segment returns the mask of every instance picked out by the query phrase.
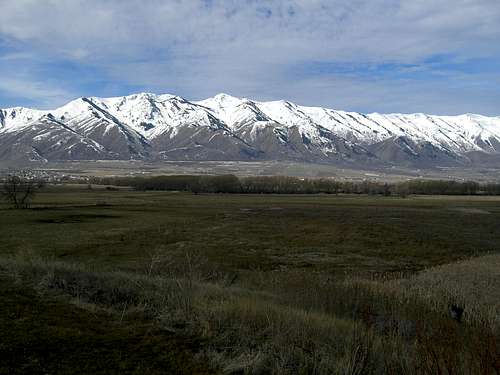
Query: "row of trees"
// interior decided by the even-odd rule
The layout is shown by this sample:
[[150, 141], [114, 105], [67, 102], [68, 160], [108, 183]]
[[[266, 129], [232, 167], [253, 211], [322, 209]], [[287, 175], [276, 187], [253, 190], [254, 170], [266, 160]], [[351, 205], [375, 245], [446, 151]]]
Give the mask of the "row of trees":
[[[204, 176], [183, 175], [169, 176], [113, 178], [93, 178], [88, 182], [95, 184], [126, 186], [130, 186], [137, 190], [188, 191], [195, 193], [237, 193], [260, 194], [313, 194], [317, 193], [336, 194], [360, 194], [394, 196], [406, 196], [410, 194], [429, 195], [500, 195], [500, 184], [496, 183], [481, 184], [473, 181], [460, 182], [448, 180], [414, 180], [396, 183], [386, 183], [374, 181], [339, 181], [331, 179], [306, 179], [282, 176], [270, 176], [248, 177], [239, 178], [234, 175]], [[31, 202], [40, 188], [46, 183], [42, 180], [24, 173], [9, 175], [3, 180], [1, 194], [14, 208], [29, 208]]]
[[125, 186], [130, 186], [137, 190], [189, 191], [195, 193], [239, 193], [276, 194], [312, 194], [317, 193], [336, 194], [340, 193], [349, 194], [362, 194], [392, 196], [405, 196], [410, 194], [433, 195], [500, 195], [500, 184], [482, 184], [472, 181], [461, 182], [448, 180], [416, 180], [394, 183], [387, 183], [375, 181], [341, 181], [330, 179], [306, 179], [293, 177], [279, 176], [237, 177], [233, 175], [205, 176], [183, 175], [176, 175], [172, 176], [109, 178], [94, 178], [89, 181], [94, 184], [99, 184]]

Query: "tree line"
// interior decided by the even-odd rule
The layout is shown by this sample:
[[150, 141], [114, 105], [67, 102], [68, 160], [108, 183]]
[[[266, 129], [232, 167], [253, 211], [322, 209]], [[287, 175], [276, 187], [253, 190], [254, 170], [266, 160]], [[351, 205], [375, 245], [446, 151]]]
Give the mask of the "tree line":
[[[114, 186], [129, 186], [136, 190], [143, 191], [185, 191], [195, 193], [228, 193], [263, 194], [358, 194], [392, 196], [423, 195], [500, 195], [500, 183], [479, 183], [474, 181], [432, 180], [412, 180], [401, 182], [391, 183], [367, 180], [359, 181], [342, 181], [324, 178], [311, 179], [283, 176], [266, 176], [238, 177], [231, 174], [226, 175], [177, 175], [146, 177], [93, 177], [79, 182], [83, 183]], [[47, 182], [43, 179], [37, 178], [28, 172], [22, 171], [16, 174], [10, 174], [2, 179], [0, 195], [15, 208], [29, 208], [32, 201], [37, 193]]]
[[108, 177], [92, 178], [87, 182], [94, 184], [124, 186], [130, 186], [136, 190], [149, 191], [186, 191], [194, 193], [237, 193], [260, 194], [359, 194], [393, 196], [404, 196], [412, 194], [425, 195], [500, 195], [500, 183], [480, 183], [473, 181], [433, 180], [412, 180], [401, 182], [391, 183], [367, 180], [359, 181], [342, 181], [324, 178], [312, 179], [283, 176], [267, 176], [239, 177], [229, 174], [227, 175], [180, 175], [145, 177]]

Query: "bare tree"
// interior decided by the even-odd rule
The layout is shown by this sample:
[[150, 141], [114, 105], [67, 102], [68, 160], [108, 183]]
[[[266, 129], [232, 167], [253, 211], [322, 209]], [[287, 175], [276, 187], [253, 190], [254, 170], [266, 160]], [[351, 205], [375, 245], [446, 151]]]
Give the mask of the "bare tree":
[[12, 204], [14, 208], [18, 209], [29, 208], [30, 203], [34, 198], [38, 189], [44, 185], [43, 181], [28, 177], [24, 175], [9, 175], [6, 179], [3, 184], [2, 194], [5, 200]]

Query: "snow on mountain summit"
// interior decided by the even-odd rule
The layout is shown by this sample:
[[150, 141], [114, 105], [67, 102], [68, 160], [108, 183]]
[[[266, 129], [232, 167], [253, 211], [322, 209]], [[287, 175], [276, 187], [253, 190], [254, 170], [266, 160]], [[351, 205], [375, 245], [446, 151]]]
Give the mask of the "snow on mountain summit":
[[[184, 149], [188, 143], [193, 148], [182, 155], [189, 159], [195, 149], [199, 150], [207, 142], [219, 149], [221, 158], [228, 157], [226, 151], [219, 148], [228, 147], [228, 142], [214, 146], [214, 136], [227, 138], [238, 144], [242, 142], [252, 149], [249, 154], [262, 155], [263, 141], [268, 150], [285, 147], [279, 153], [280, 157], [300, 158], [301, 153], [305, 152], [327, 160], [341, 148], [345, 157], [354, 157], [360, 152], [365, 155], [382, 152], [388, 158], [410, 141], [412, 145], [410, 155], [425, 153], [430, 160], [440, 153], [448, 158], [462, 160], [466, 152], [477, 151], [489, 154], [500, 154], [500, 118], [471, 114], [455, 116], [438, 116], [422, 114], [366, 114], [342, 111], [319, 107], [302, 106], [285, 100], [261, 102], [221, 93], [201, 101], [190, 101], [176, 95], [167, 94], [140, 93], [126, 96], [106, 98], [92, 97], [76, 99], [55, 110], [43, 111], [19, 107], [0, 110], [0, 134], [15, 133], [38, 122], [47, 114], [54, 115], [52, 129], [60, 124], [85, 137], [97, 137], [96, 141], [106, 149], [117, 148], [115, 137], [123, 137], [125, 143], [118, 149], [123, 150], [126, 143], [135, 155], [142, 157], [148, 153], [147, 149], [176, 145], [176, 149]], [[273, 136], [279, 142], [273, 146]]]

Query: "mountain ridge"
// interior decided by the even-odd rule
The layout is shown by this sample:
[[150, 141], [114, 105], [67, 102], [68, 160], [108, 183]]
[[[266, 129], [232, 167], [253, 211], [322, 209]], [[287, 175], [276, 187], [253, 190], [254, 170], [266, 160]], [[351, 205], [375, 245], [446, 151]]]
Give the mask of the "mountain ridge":
[[237, 97], [222, 93], [204, 100], [193, 101], [171, 94], [138, 93], [126, 96], [105, 98], [95, 97], [81, 97], [53, 110], [41, 110], [19, 107], [0, 109], [0, 160], [52, 161], [59, 160], [91, 160], [106, 159], [129, 160], [284, 160], [356, 165], [412, 166], [426, 168], [451, 165], [477, 166], [487, 163], [494, 166], [500, 166], [500, 117], [490, 117], [474, 114], [439, 116], [420, 113], [414, 114], [367, 114], [300, 105], [284, 100], [263, 102]]

